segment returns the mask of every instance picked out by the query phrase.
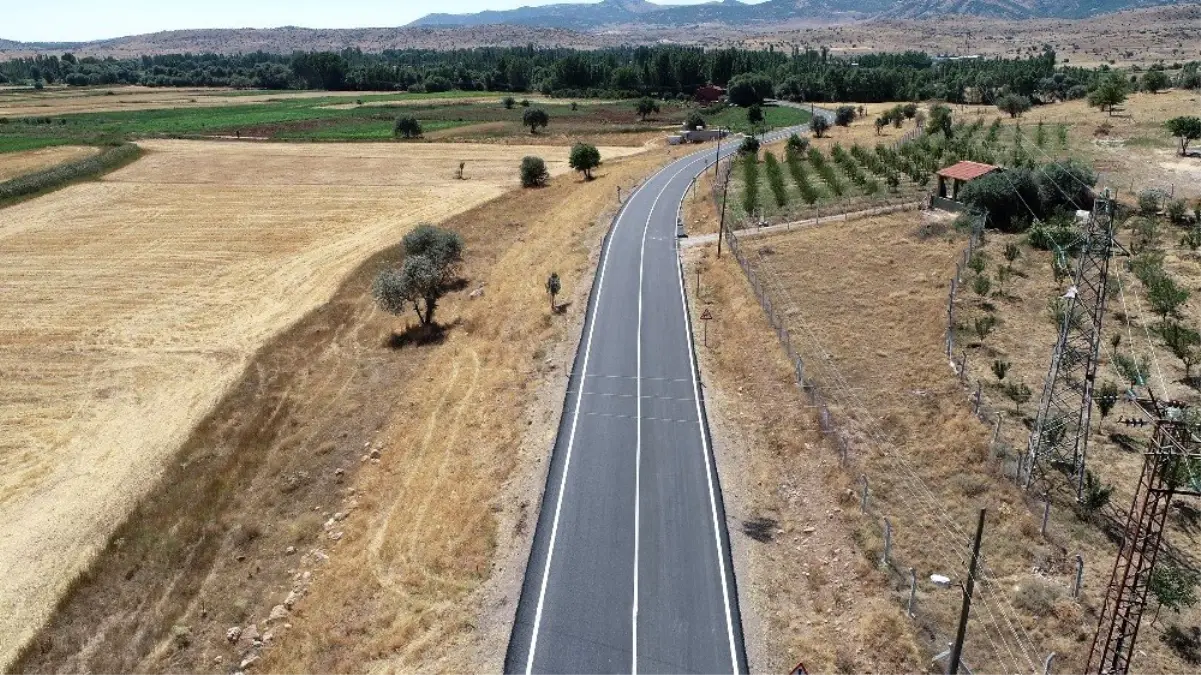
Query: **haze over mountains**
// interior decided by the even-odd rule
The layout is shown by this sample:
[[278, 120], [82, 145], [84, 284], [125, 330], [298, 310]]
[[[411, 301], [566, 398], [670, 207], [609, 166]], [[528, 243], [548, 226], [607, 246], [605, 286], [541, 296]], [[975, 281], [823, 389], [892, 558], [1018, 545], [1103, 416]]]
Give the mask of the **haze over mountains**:
[[[643, 0], [606, 0], [588, 4], [563, 4], [469, 15], [430, 15], [408, 26], [340, 29], [296, 27], [174, 30], [85, 42], [24, 43], [0, 38], [0, 59], [41, 54], [126, 58], [171, 53], [225, 53], [362, 50], [467, 48], [487, 46], [522, 46], [592, 48], [669, 42], [710, 47], [736, 45], [764, 47], [792, 43], [827, 45], [838, 54], [920, 48], [932, 52], [976, 53], [1015, 56], [1028, 47], [1052, 43], [1062, 54], [1086, 61], [1180, 59], [1198, 53], [1201, 1], [1123, 0], [880, 0], [772, 0], [754, 5], [728, 0], [701, 5], [661, 5]], [[1105, 17], [1083, 21], [1070, 17], [1091, 16], [1090, 12], [1106, 12]], [[979, 17], [966, 22], [961, 14], [968, 11]]]
[[746, 27], [806, 22], [829, 22], [871, 18], [914, 19], [943, 17], [952, 14], [1013, 19], [1056, 18], [1080, 18], [1127, 9], [1160, 5], [1183, 4], [1177, 0], [769, 0], [755, 4], [726, 0], [694, 5], [664, 5], [642, 0], [602, 0], [588, 4], [557, 4], [471, 14], [430, 14], [409, 25], [416, 26], [471, 26], [507, 24], [589, 31], [621, 26], [668, 27], [708, 24]]

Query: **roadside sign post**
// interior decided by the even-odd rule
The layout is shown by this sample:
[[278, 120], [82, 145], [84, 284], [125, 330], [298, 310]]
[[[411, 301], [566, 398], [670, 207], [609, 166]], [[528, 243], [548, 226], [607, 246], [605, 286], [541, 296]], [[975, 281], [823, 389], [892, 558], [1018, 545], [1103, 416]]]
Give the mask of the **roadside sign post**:
[[712, 320], [713, 316], [710, 310], [707, 307], [703, 312], [700, 318], [703, 323], [703, 344], [707, 349], [707, 332], [708, 322]]

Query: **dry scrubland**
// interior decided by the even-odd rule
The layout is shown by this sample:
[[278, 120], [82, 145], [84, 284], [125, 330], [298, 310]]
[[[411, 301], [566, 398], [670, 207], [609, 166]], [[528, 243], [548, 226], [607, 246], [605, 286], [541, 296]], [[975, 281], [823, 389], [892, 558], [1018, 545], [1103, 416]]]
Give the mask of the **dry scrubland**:
[[[146, 143], [147, 157], [101, 181], [81, 184], [5, 210], [0, 233], [0, 370], [8, 376], [0, 390], [0, 603], [15, 610], [0, 614], [0, 663], [7, 663], [44, 620], [72, 578], [82, 571], [141, 496], [151, 489], [167, 461], [240, 374], [256, 350], [275, 333], [329, 299], [343, 277], [372, 252], [394, 243], [416, 222], [438, 220], [476, 206], [516, 186], [517, 160], [528, 153], [545, 156], [553, 173], [566, 172], [566, 149], [545, 147], [258, 145], [162, 141]], [[452, 180], [460, 160], [467, 160], [467, 181]], [[631, 149], [601, 149], [609, 160], [630, 153]]]
[[36, 150], [0, 154], [0, 182], [6, 181], [18, 176], [43, 170], [64, 163], [79, 160], [98, 153], [99, 149], [94, 147], [80, 146], [58, 146]]
[[[843, 572], [863, 584], [887, 585], [865, 560], [879, 560], [881, 518], [892, 520], [897, 567], [915, 566], [920, 581], [935, 572], [962, 579], [976, 507], [990, 509], [983, 550], [986, 568], [974, 608], [965, 657], [976, 671], [1022, 670], [1055, 650], [1061, 673], [1083, 670], [1115, 551], [1101, 528], [1083, 522], [1063, 505], [1056, 506], [1047, 538], [1039, 534], [1041, 507], [1005, 478], [988, 446], [991, 427], [971, 415], [968, 387], [960, 383], [943, 352], [947, 286], [966, 239], [950, 230], [948, 215], [894, 214], [745, 240], [743, 245], [806, 362], [807, 374], [822, 387], [850, 448], [851, 466], [840, 472], [831, 459], [833, 449], [812, 439], [811, 409], [792, 392], [787, 365], [773, 355], [751, 365], [729, 355], [728, 347], [776, 340], [763, 323], [748, 287], [732, 257], [707, 268], [701, 297], [718, 317], [709, 328], [715, 348], [701, 361], [720, 401], [733, 400], [717, 417], [731, 421], [737, 434], [763, 434], [743, 461], [770, 468], [749, 471], [747, 479], [770, 488], [742, 505], [773, 521], [775, 541], [745, 543], [752, 557], [749, 592], [769, 626], [786, 625], [797, 607], [824, 608], [818, 592], [807, 599], [802, 586], [813, 578], [807, 548], [828, 549], [851, 537], [856, 563]], [[1012, 285], [1021, 302], [1004, 301], [996, 340], [989, 339], [986, 354], [973, 345], [968, 354], [972, 376], [986, 381], [993, 356], [1010, 358], [1016, 377], [1028, 381], [1037, 397], [1056, 331], [1045, 317], [1047, 300], [1055, 294], [1046, 257], [1027, 248], [1018, 270], [1029, 277]], [[923, 581], [913, 631], [928, 652], [939, 651], [952, 634], [960, 596], [953, 590], [940, 590]], [[1102, 521], [1124, 518], [1140, 458], [1118, 450], [1114, 443], [1095, 438], [1097, 471], [1119, 487]], [[850, 672], [872, 668], [858, 655], [833, 647], [824, 623], [791, 636], [790, 650], [801, 646]], [[1165, 622], [1144, 629], [1139, 645], [1138, 667], [1153, 672], [1183, 672], [1189, 667], [1159, 639]], [[1024, 448], [1023, 426], [997, 392], [986, 390], [987, 403], [1008, 417], [1002, 441]], [[870, 477], [874, 514], [860, 516], [852, 482], [862, 471]], [[1073, 603], [1068, 593], [1077, 552], [1087, 561], [1083, 599]], [[1197, 545], [1195, 528], [1173, 524], [1174, 548], [1190, 556]], [[851, 598], [844, 602], [852, 617], [889, 617], [895, 606], [867, 607]], [[1195, 263], [1169, 257], [1168, 267], [1192, 289], [1198, 277]], [[979, 313], [967, 283], [961, 289], [964, 321]], [[892, 581], [892, 598], [903, 603], [906, 584]], [[1008, 239], [999, 238], [987, 246], [997, 252]], [[815, 483], [806, 491], [793, 487], [804, 479]], [[787, 557], [788, 547], [798, 548], [796, 561]], [[818, 522], [816, 534], [800, 528]], [[1183, 374], [1170, 369], [1169, 381]], [[1185, 315], [1198, 316], [1191, 304]]]
[[80, 113], [112, 112], [176, 108], [196, 108], [259, 104], [282, 100], [334, 97], [357, 98], [374, 94], [395, 94], [395, 92], [311, 91], [283, 91], [258, 94], [240, 93], [235, 90], [220, 88], [154, 88], [130, 85], [122, 86], [89, 88], [51, 87], [39, 92], [33, 92], [28, 89], [0, 91], [0, 117], [46, 116]]
[[1090, 66], [1113, 62], [1120, 66], [1149, 65], [1161, 60], [1168, 62], [1196, 60], [1201, 54], [1201, 7], [1195, 3], [1120, 12], [1084, 20], [1046, 19], [1020, 21], [957, 16], [917, 21], [878, 21], [806, 28], [802, 30], [783, 29], [745, 37], [740, 41], [749, 46], [786, 48], [794, 44], [830, 47], [832, 53], [842, 55], [913, 50], [960, 55], [977, 54], [1012, 58], [1040, 52], [1044, 44], [1052, 46], [1061, 60], [1067, 60], [1069, 65]]

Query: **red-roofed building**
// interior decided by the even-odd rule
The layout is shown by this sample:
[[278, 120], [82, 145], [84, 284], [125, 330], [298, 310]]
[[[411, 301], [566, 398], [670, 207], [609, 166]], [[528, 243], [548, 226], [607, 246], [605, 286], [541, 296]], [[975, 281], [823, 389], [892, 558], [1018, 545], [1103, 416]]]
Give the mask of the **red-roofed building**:
[[[1000, 169], [992, 165], [969, 161], [963, 161], [936, 172], [939, 178], [938, 191], [938, 196], [946, 199], [957, 200], [959, 192], [963, 185]], [[952, 182], [949, 191], [947, 181]]]
[[709, 105], [718, 102], [727, 95], [724, 88], [709, 84], [696, 89], [694, 96], [694, 100], [704, 105]]

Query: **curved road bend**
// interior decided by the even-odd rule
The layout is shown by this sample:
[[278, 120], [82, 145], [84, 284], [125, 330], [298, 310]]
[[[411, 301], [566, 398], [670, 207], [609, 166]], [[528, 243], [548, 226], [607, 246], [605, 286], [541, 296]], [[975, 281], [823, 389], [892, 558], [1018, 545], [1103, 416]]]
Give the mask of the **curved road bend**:
[[[606, 240], [590, 299], [583, 335], [575, 360], [505, 664], [507, 673], [705, 673], [748, 671], [720, 488], [709, 441], [677, 253], [676, 212], [695, 176], [713, 163], [716, 153], [711, 147], [667, 165], [630, 195]], [[723, 158], [738, 148], [733, 141], [722, 145]]]

